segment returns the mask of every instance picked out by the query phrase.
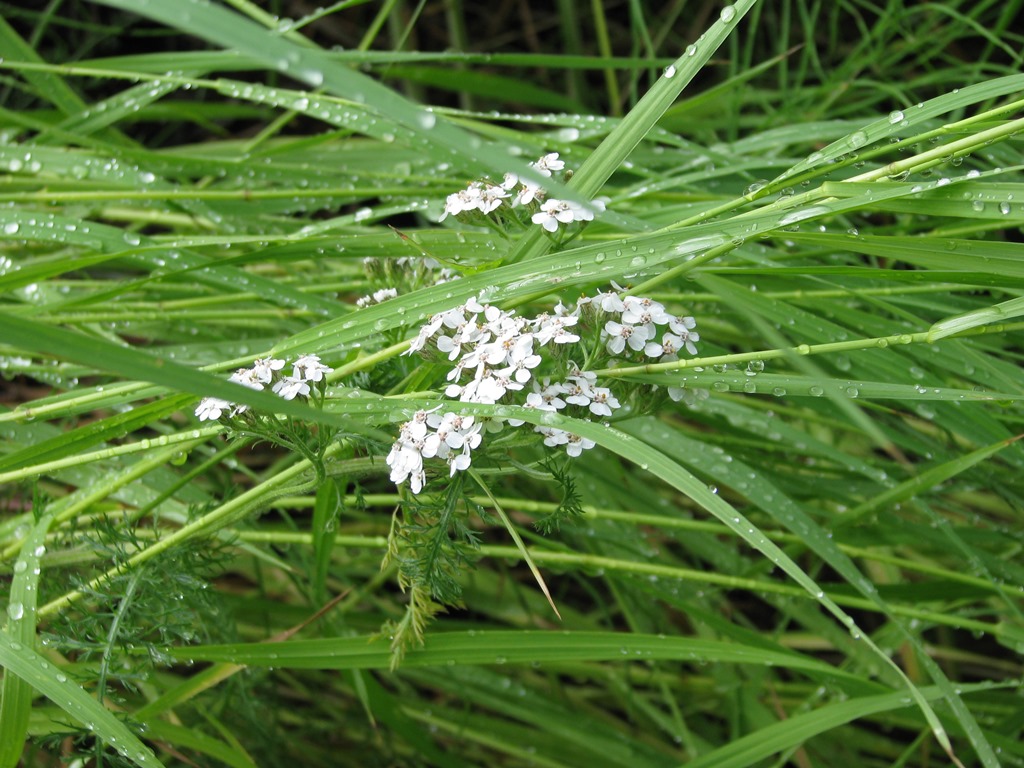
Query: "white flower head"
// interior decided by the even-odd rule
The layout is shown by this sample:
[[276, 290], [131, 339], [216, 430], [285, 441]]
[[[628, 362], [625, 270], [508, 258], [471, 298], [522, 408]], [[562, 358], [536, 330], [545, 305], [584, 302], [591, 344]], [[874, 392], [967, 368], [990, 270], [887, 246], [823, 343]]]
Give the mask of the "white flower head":
[[605, 332], [609, 337], [606, 348], [614, 355], [622, 354], [627, 345], [633, 350], [638, 352], [644, 349], [648, 340], [652, 335], [654, 331], [653, 327], [644, 325], [638, 326], [612, 321], [608, 321], [605, 326]]
[[581, 455], [582, 451], [595, 447], [596, 443], [593, 440], [569, 433], [565, 444], [567, 454], [572, 457], [577, 457]]
[[478, 210], [485, 214], [489, 214], [499, 207], [505, 199], [509, 197], [509, 192], [501, 186], [487, 184], [482, 188], [477, 205]]
[[621, 405], [609, 388], [603, 387], [593, 387], [590, 394], [591, 401], [589, 404], [589, 410], [597, 416], [611, 416], [613, 409], [618, 409]]
[[677, 319], [667, 312], [662, 304], [649, 298], [628, 296], [623, 301], [625, 307], [622, 316], [622, 323], [647, 326], [660, 325], [668, 325]]
[[264, 384], [260, 379], [259, 372], [254, 368], [243, 368], [236, 371], [228, 380], [242, 385], [250, 389], [258, 391], [264, 389]]
[[651, 341], [645, 346], [644, 353], [650, 357], [658, 357], [667, 362], [671, 359], [676, 359], [677, 352], [684, 346], [684, 340], [675, 334], [669, 333], [664, 333], [660, 344], [655, 341]]
[[439, 221], [443, 221], [449, 214], [454, 215], [478, 209], [482, 195], [483, 189], [479, 182], [472, 182], [467, 188], [452, 194], [448, 195], [444, 209]]
[[410, 488], [414, 494], [418, 494], [425, 483], [425, 472], [423, 468], [422, 442], [415, 442], [400, 438], [393, 446], [385, 462], [391, 467], [390, 478], [393, 483], [400, 484], [409, 478]]
[[319, 382], [323, 379], [324, 375], [333, 371], [334, 369], [321, 363], [318, 355], [304, 355], [297, 359], [293, 365], [293, 377], [305, 381]]
[[356, 302], [357, 307], [362, 308], [381, 303], [397, 296], [397, 289], [393, 288], [384, 288], [374, 292], [370, 295], [359, 298]]
[[546, 190], [541, 186], [529, 181], [523, 181], [518, 192], [513, 200], [513, 206], [525, 206], [535, 201], [540, 202], [544, 200], [546, 196]]
[[274, 373], [282, 369], [286, 363], [283, 359], [269, 358], [255, 359], [252, 369], [255, 373], [257, 380], [264, 384], [268, 384], [272, 381]]
[[220, 398], [206, 397], [201, 400], [194, 412], [200, 421], [211, 421], [218, 420], [224, 412], [229, 410], [233, 405], [229, 402]]
[[574, 221], [576, 216], [576, 211], [573, 205], [568, 201], [551, 198], [546, 200], [541, 204], [540, 211], [532, 215], [531, 219], [533, 223], [541, 225], [547, 231], [552, 233], [556, 232], [560, 224], [568, 224]]
[[292, 400], [297, 396], [308, 396], [310, 392], [309, 384], [305, 380], [301, 378], [290, 376], [285, 376], [273, 385], [273, 392], [286, 400]]
[[565, 163], [559, 157], [559, 153], [553, 152], [544, 155], [535, 162], [531, 166], [546, 176], [550, 176], [552, 171], [559, 171], [564, 169]]

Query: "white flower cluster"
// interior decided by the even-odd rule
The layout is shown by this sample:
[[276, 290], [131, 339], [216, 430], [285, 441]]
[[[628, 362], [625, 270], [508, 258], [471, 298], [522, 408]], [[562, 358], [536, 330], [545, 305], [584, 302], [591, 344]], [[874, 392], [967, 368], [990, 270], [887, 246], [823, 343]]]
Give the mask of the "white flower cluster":
[[[469, 403], [515, 403], [525, 408], [551, 412], [563, 411], [583, 418], [610, 417], [622, 405], [609, 387], [599, 386], [595, 372], [582, 370], [574, 363], [562, 364], [558, 376], [539, 375], [546, 358], [556, 347], [563, 353], [588, 330], [601, 331], [601, 346], [587, 355], [588, 362], [611, 362], [636, 357], [658, 358], [659, 363], [677, 359], [681, 349], [696, 355], [698, 338], [693, 317], [672, 315], [662, 304], [647, 297], [622, 296], [623, 290], [613, 284], [615, 290], [580, 299], [572, 310], [559, 302], [552, 311], [530, 319], [474, 299], [431, 317], [414, 338], [405, 354], [420, 352], [454, 364], [447, 374], [446, 397]], [[419, 411], [403, 427], [387, 458], [393, 482], [400, 484], [408, 479], [413, 493], [419, 493], [425, 484], [424, 459], [437, 457], [448, 461], [451, 475], [470, 466], [472, 452], [482, 443], [483, 433], [524, 425], [524, 419], [462, 416], [442, 404], [429, 411]], [[575, 457], [596, 444], [592, 440], [552, 426], [540, 425], [533, 427], [548, 447], [564, 446], [567, 455]], [[682, 390], [669, 388], [670, 397], [681, 399]], [[566, 361], [568, 353], [548, 357]]]
[[[291, 375], [283, 376], [279, 374], [286, 364], [284, 360], [273, 358], [257, 359], [251, 368], [238, 369], [229, 380], [254, 390], [262, 390], [270, 384], [274, 393], [286, 400], [291, 400], [298, 396], [308, 396], [310, 392], [310, 383], [317, 383], [323, 381], [325, 375], [333, 371], [331, 367], [324, 365], [318, 355], [304, 355], [294, 361]], [[194, 413], [201, 421], [216, 420], [226, 413], [232, 417], [246, 412], [247, 406], [213, 397], [202, 398]]]
[[[607, 314], [619, 315], [617, 320], [608, 320], [602, 330], [602, 337], [605, 341], [607, 350], [613, 356], [620, 357], [631, 352], [638, 356], [654, 358], [660, 363], [678, 360], [678, 354], [683, 348], [691, 355], [697, 354], [696, 342], [700, 340], [694, 317], [670, 314], [662, 304], [647, 297], [620, 296], [621, 288], [613, 283], [615, 290], [600, 294], [589, 300]], [[673, 401], [687, 400], [688, 393], [681, 388], [667, 387], [667, 393]]]
[[480, 444], [482, 424], [470, 416], [460, 416], [454, 413], [439, 413], [439, 408], [428, 411], [418, 411], [412, 420], [402, 425], [399, 438], [393, 446], [386, 460], [391, 469], [390, 479], [398, 485], [408, 479], [411, 490], [418, 495], [426, 481], [422, 459], [436, 457], [449, 461], [451, 477], [456, 471], [468, 469], [471, 461], [471, 451]]
[[[542, 186], [519, 178], [516, 174], [506, 173], [500, 185], [487, 180], [471, 182], [466, 188], [448, 196], [440, 221], [448, 216], [477, 211], [482, 214], [489, 215], [503, 206], [511, 208], [528, 207], [532, 210], [531, 221], [553, 234], [560, 226], [575, 222], [588, 222], [593, 220], [595, 212], [604, 212], [606, 203], [604, 199], [596, 199], [586, 206], [570, 201], [547, 197], [547, 192]], [[560, 160], [558, 153], [549, 153], [529, 165], [541, 175], [550, 178], [553, 172], [564, 170], [564, 161]]]
[[[552, 412], [571, 406], [599, 416], [608, 416], [621, 405], [609, 388], [597, 386], [595, 373], [583, 372], [573, 366], [563, 382], [552, 383], [548, 377], [538, 382], [533, 371], [544, 361], [540, 353], [545, 346], [573, 344], [581, 339], [572, 329], [579, 321], [580, 308], [570, 311], [560, 303], [552, 312], [528, 319], [472, 299], [459, 307], [434, 315], [411, 343], [407, 354], [424, 350], [431, 341], [438, 352], [456, 365], [448, 372], [445, 394], [460, 401], [493, 404], [531, 384], [523, 407]], [[417, 494], [424, 484], [423, 458], [439, 457], [449, 460], [451, 475], [470, 466], [472, 450], [481, 444], [483, 429], [499, 431], [504, 423], [518, 427], [525, 422], [517, 419], [489, 419], [482, 421], [439, 410], [420, 412], [401, 427], [400, 435], [387, 458], [393, 482], [400, 483], [409, 477], [411, 490]], [[583, 450], [594, 446], [593, 441], [554, 427], [538, 426], [534, 429], [543, 435], [546, 446], [564, 445], [569, 456], [579, 456]]]
[[[621, 298], [614, 292], [600, 294], [593, 299], [605, 313], [619, 314], [619, 321], [608, 320], [602, 332], [607, 338], [607, 348], [610, 353], [617, 356], [623, 354], [627, 346], [632, 350], [650, 357], [658, 358], [658, 363], [678, 360], [678, 351], [684, 348], [692, 355], [697, 353], [695, 342], [699, 340], [699, 335], [694, 329], [696, 325], [695, 318], [688, 316], [676, 316], [669, 313], [662, 304], [649, 298], [628, 296]], [[658, 338], [662, 326], [667, 326], [668, 330]]]
[[389, 299], [397, 297], [398, 293], [396, 288], [384, 288], [374, 292], [370, 295], [359, 298], [356, 302], [357, 307], [362, 308], [381, 303]]

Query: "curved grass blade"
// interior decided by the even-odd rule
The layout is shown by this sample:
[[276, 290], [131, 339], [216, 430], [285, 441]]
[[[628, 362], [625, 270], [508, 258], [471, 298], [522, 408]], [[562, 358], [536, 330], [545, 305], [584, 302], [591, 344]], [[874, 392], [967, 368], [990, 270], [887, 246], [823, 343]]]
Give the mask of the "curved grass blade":
[[[30, 648], [36, 640], [36, 611], [41, 558], [45, 551], [44, 540], [54, 518], [53, 513], [42, 516], [25, 539], [19, 556], [15, 563], [7, 610], [8, 619], [4, 631], [11, 641]], [[15, 675], [5, 675], [0, 690], [0, 768], [13, 768], [19, 763], [28, 729], [31, 708], [32, 688], [26, 681]]]
[[[431, 633], [426, 636], [423, 646], [408, 649], [401, 667], [495, 664], [624, 660], [644, 660], [711, 661], [786, 666], [817, 675], [842, 677], [846, 674], [823, 662], [799, 654], [746, 646], [728, 642], [695, 638], [610, 632], [528, 631], [485, 631]], [[361, 636], [324, 638], [273, 643], [247, 643], [182, 647], [169, 650], [176, 658], [295, 669], [390, 669], [392, 657], [388, 639]]]
[[[737, 28], [740, 21], [759, 0], [740, 0], [722, 10], [720, 16], [700, 39], [688, 47], [674, 63], [665, 68], [663, 74], [587, 159], [573, 177], [568, 186], [587, 200], [592, 199], [638, 144], [655, 126], [686, 86], [700, 71], [715, 52]], [[521, 239], [508, 258], [509, 262], [531, 260], [545, 252], [550, 244], [541, 231], [535, 229]]]
[[162, 768], [163, 764], [144, 743], [137, 738], [128, 727], [79, 686], [68, 680], [66, 675], [33, 650], [4, 633], [0, 633], [0, 664], [8, 673], [18, 677], [52, 701], [66, 713], [116, 750], [123, 756], [142, 768]]
[[[911, 699], [900, 692], [873, 696], [861, 697], [829, 704], [814, 711], [800, 714], [755, 731], [686, 763], [686, 768], [746, 768], [776, 754], [799, 746], [809, 739], [857, 719], [888, 712], [893, 712], [911, 706]], [[928, 701], [940, 700], [944, 694], [936, 687], [921, 688], [921, 696]], [[987, 689], [985, 684], [962, 686], [965, 692]]]

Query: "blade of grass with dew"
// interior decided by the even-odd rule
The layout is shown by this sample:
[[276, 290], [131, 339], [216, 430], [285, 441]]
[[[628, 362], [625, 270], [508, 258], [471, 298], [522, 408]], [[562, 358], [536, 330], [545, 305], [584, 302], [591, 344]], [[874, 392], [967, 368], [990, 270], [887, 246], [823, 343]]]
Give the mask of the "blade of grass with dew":
[[[441, 632], [428, 635], [422, 647], [409, 649], [403, 660], [402, 667], [490, 664], [498, 657], [508, 664], [569, 662], [622, 659], [626, 657], [651, 660], [659, 658], [694, 661], [713, 661], [759, 664], [772, 663], [815, 674], [844, 676], [837, 669], [812, 658], [793, 653], [749, 648], [733, 643], [684, 637], [647, 636], [609, 632], [559, 632], [473, 630], [468, 632]], [[348, 669], [388, 669], [391, 662], [391, 653], [386, 638], [370, 642], [367, 637], [338, 637], [271, 643], [241, 643], [212, 646], [193, 646], [169, 649], [174, 657], [257, 666], [281, 666], [289, 668]]]
[[[653, 127], [692, 79], [696, 76], [719, 47], [737, 28], [740, 21], [758, 0], [741, 0], [722, 10], [720, 17], [696, 43], [690, 45], [674, 64], [668, 66], [661, 77], [594, 151], [574, 176], [569, 186], [586, 199], [593, 198], [636, 146]], [[536, 230], [523, 238], [509, 255], [508, 262], [531, 261], [545, 252], [548, 245], [541, 232]]]
[[[861, 697], [829, 704], [812, 712], [802, 713], [738, 738], [729, 744], [702, 755], [686, 764], [695, 768], [745, 768], [789, 748], [797, 747], [813, 737], [851, 721], [884, 713], [897, 711], [911, 705], [910, 698], [901, 693], [890, 693], [875, 696]], [[930, 701], [940, 700], [944, 694], [936, 687], [921, 688], [921, 696]], [[965, 693], [988, 688], [985, 684], [973, 685], [963, 685]]]
[[440, 120], [432, 113], [417, 106], [367, 76], [335, 62], [323, 50], [299, 45], [283, 38], [266, 35], [260, 26], [227, 9], [193, 0], [160, 0], [141, 6], [129, 0], [91, 0], [97, 3], [144, 15], [196, 36], [253, 56], [272, 69], [288, 75], [314, 88], [321, 88], [358, 104], [367, 104], [382, 115], [408, 131], [414, 146], [465, 164], [466, 170], [479, 173], [503, 173], [510, 170], [540, 183], [547, 181], [523, 163], [483, 144], [479, 140]]
[[161, 768], [162, 764], [148, 747], [139, 740], [129, 728], [79, 686], [68, 680], [67, 675], [33, 650], [12, 639], [5, 633], [0, 633], [0, 665], [10, 674], [15, 675], [54, 703], [75, 721], [87, 727], [94, 735], [113, 747], [126, 759], [142, 768]]
[[[22, 545], [20, 554], [14, 566], [14, 573], [8, 597], [7, 620], [4, 631], [11, 641], [30, 648], [34, 645], [36, 637], [36, 611], [38, 588], [41, 569], [40, 560], [45, 551], [45, 537], [53, 521], [53, 514], [43, 514], [36, 523]], [[28, 682], [13, 674], [4, 675], [0, 689], [0, 767], [13, 768], [18, 764], [24, 749], [32, 705], [32, 687]]]

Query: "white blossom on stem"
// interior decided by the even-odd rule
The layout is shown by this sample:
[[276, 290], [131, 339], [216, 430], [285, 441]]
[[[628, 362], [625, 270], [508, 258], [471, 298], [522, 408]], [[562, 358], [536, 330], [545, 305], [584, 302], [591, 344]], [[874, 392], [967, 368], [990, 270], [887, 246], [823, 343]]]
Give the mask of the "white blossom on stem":
[[292, 400], [297, 396], [308, 396], [310, 392], [309, 384], [303, 379], [292, 376], [285, 376], [273, 385], [273, 392], [281, 397], [285, 400]]
[[229, 402], [220, 398], [210, 397], [205, 397], [200, 402], [195, 410], [195, 414], [200, 421], [211, 421], [218, 420], [224, 412], [228, 411], [233, 405]]
[[323, 379], [324, 375], [333, 371], [334, 369], [321, 363], [318, 355], [305, 355], [297, 359], [293, 365], [293, 377], [305, 381], [319, 382]]
[[257, 380], [264, 384], [270, 384], [273, 378], [274, 373], [282, 369], [285, 364], [285, 360], [274, 358], [264, 358], [255, 360], [253, 367]]

